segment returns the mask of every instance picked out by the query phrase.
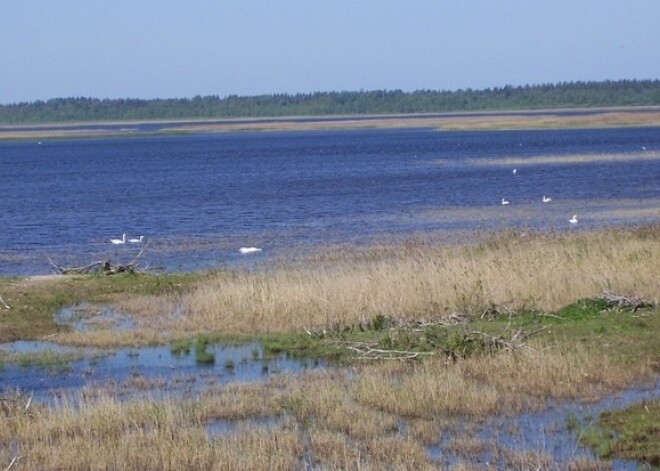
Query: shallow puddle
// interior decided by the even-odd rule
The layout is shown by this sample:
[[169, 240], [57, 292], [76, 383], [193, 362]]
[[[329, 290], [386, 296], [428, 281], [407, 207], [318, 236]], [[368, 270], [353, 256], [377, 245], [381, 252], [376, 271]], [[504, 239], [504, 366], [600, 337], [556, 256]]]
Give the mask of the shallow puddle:
[[[542, 411], [509, 416], [501, 416], [485, 421], [476, 429], [465, 430], [465, 433], [480, 442], [484, 451], [470, 456], [470, 460], [466, 460], [451, 451], [450, 442], [454, 437], [444, 436], [440, 444], [428, 449], [429, 457], [447, 464], [456, 464], [460, 462], [487, 464], [503, 470], [511, 465], [503, 461], [506, 457], [506, 453], [501, 453], [502, 448], [520, 455], [527, 453], [549, 456], [555, 463], [565, 465], [567, 470], [569, 462], [578, 458], [597, 458], [592, 450], [580, 443], [580, 433], [589, 427], [597, 424], [600, 413], [604, 411], [622, 409], [645, 400], [660, 399], [660, 377], [655, 382], [646, 387], [632, 388], [607, 397], [595, 403], [589, 403], [574, 401], [552, 403]], [[638, 470], [638, 462], [623, 460], [612, 460], [612, 470]], [[459, 427], [458, 434], [463, 435]]]
[[0, 345], [0, 350], [9, 358], [14, 360], [28, 358], [29, 361], [7, 361], [0, 369], [0, 394], [6, 391], [18, 389], [32, 395], [36, 401], [48, 402], [54, 398], [64, 396], [75, 397], [84, 389], [88, 395], [96, 389], [123, 396], [134, 397], [141, 394], [152, 396], [196, 394], [209, 386], [234, 382], [252, 382], [263, 381], [273, 374], [299, 372], [305, 369], [323, 366], [318, 360], [290, 359], [286, 355], [264, 358], [262, 347], [257, 341], [237, 346], [208, 345], [205, 351], [213, 358], [204, 363], [199, 362], [193, 349], [188, 353], [173, 353], [170, 346], [131, 348], [123, 348], [111, 351], [65, 347], [53, 343], [21, 341]]
[[75, 330], [80, 331], [100, 330], [123, 331], [135, 328], [135, 323], [130, 316], [111, 308], [105, 308], [93, 305], [89, 303], [84, 302], [78, 304], [60, 309], [55, 313], [54, 318], [56, 324], [69, 326]]

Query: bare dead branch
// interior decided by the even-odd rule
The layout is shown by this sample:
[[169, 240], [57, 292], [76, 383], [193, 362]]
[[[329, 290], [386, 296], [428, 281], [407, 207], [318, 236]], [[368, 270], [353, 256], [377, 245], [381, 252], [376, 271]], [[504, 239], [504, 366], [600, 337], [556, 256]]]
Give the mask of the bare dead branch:
[[640, 298], [630, 297], [612, 292], [606, 291], [599, 297], [604, 300], [605, 300], [610, 308], [622, 309], [629, 309], [634, 312], [641, 308], [652, 307], [653, 303]]
[[0, 294], [0, 302], [2, 305], [0, 308], [1, 309], [3, 308], [8, 310], [11, 309], [11, 306], [7, 304], [4, 300]]
[[6, 467], [4, 471], [9, 471], [21, 458], [20, 454], [19, 456], [14, 456], [11, 461], [9, 465]]

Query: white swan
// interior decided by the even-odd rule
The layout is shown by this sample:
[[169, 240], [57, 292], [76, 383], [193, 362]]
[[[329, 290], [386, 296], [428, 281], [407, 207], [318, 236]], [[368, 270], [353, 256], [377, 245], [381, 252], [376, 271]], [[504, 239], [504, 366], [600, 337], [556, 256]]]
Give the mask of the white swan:
[[134, 238], [128, 239], [128, 242], [131, 243], [141, 243], [143, 241], [144, 237], [142, 234], [139, 238]]
[[263, 250], [261, 248], [253, 247], [241, 247], [239, 250], [239, 252], [243, 254], [247, 254], [261, 251]]
[[572, 224], [577, 224], [578, 221], [577, 216], [578, 215], [573, 215], [573, 217], [568, 221]]
[[551, 202], [552, 200], [552, 198], [550, 197], [543, 196], [542, 200], [544, 203]]
[[125, 244], [126, 242], [126, 234], [124, 233], [122, 237], [122, 239], [110, 239], [110, 241], [111, 243], [116, 245], [121, 244]]
[[515, 175], [516, 175], [517, 171], [517, 170], [515, 167], [512, 171], [512, 174]]
[[510, 204], [510, 202], [504, 198], [502, 198], [501, 203], [502, 205], [506, 205]]

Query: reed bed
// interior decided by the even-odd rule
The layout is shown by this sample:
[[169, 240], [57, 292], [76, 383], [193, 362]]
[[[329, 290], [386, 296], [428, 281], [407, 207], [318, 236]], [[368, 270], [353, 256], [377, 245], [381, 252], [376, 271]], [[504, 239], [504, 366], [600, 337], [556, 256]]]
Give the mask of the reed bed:
[[499, 233], [474, 244], [446, 245], [422, 242], [402, 245], [397, 248], [378, 248], [298, 265], [263, 273], [223, 274], [199, 284], [194, 290], [181, 296], [180, 303], [182, 315], [177, 321], [179, 330], [191, 332], [203, 330], [256, 335], [268, 332], [279, 332], [357, 323], [381, 315], [418, 319], [441, 318], [456, 312], [475, 314], [493, 305], [507, 305], [511, 310], [528, 309], [551, 311], [578, 299], [595, 296], [606, 290], [632, 294], [657, 302], [660, 289], [660, 267], [660, 228], [653, 227], [639, 230], [604, 229], [593, 233], [520, 235], [512, 232]]
[[[442, 437], [449, 435], [454, 469], [484, 469], [479, 454], [488, 450], [510, 469], [563, 469], [543, 452], [513, 452], [503, 444], [466, 438], [472, 427], [492, 416], [541, 409], [548, 400], [596, 399], [657, 375], [657, 347], [653, 346], [655, 320], [630, 318], [630, 323], [648, 323], [638, 335], [631, 331], [621, 338], [650, 344], [632, 352], [637, 359], [622, 361], [622, 354], [631, 350], [612, 333], [605, 344], [555, 336], [550, 329], [529, 340], [529, 349], [486, 354], [453, 361], [435, 354], [422, 361], [374, 361], [355, 364], [349, 368], [310, 371], [294, 376], [276, 375], [263, 384], [212, 386], [195, 397], [121, 401], [101, 391], [85, 390], [77, 400], [62, 399], [50, 407], [31, 403], [27, 397], [0, 397], [0, 469], [21, 457], [13, 469], [193, 469], [435, 469], [449, 466], [442, 456], [432, 459], [426, 446], [439, 446]], [[281, 268], [255, 273], [219, 273], [177, 293], [125, 296], [115, 302], [135, 317], [138, 328], [131, 332], [77, 332], [55, 335], [56, 340], [111, 342], [113, 337], [140, 343], [212, 332], [254, 335], [351, 324], [383, 315], [412, 319], [441, 320], [454, 313], [481, 314], [495, 308], [501, 312], [524, 310], [553, 311], [580, 298], [593, 297], [608, 289], [658, 302], [660, 290], [660, 227], [608, 230], [587, 233], [528, 235], [506, 232], [454, 246], [419, 239], [400, 244], [327, 253]], [[606, 469], [606, 462], [579, 458], [568, 463], [571, 469]], [[220, 420], [242, 423], [227, 433], [215, 434], [208, 430]]]

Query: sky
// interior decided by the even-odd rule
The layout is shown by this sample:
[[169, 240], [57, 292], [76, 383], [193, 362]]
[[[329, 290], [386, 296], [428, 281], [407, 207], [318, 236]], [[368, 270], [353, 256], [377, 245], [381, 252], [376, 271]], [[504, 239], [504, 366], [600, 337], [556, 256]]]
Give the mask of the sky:
[[660, 0], [185, 0], [0, 0], [0, 105], [62, 97], [125, 98], [190, 98], [197, 95], [253, 95], [277, 93], [307, 93], [316, 91], [485, 89], [500, 86], [582, 81], [660, 78]]

